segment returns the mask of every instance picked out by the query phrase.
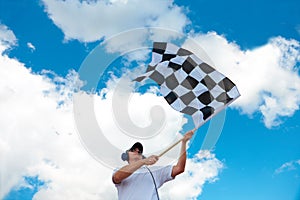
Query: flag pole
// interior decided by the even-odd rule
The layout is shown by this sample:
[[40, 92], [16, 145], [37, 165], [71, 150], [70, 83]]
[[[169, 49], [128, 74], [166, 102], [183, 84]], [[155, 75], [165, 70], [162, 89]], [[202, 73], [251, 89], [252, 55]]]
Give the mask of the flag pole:
[[[213, 117], [217, 115], [220, 112], [224, 110], [224, 108], [217, 110], [215, 113], [208, 118], [207, 117], [206, 121], [201, 123], [196, 127], [192, 130], [194, 132], [199, 129], [202, 125]], [[170, 146], [168, 148], [158, 155], [160, 157], [169, 151], [179, 143], [181, 142], [183, 138], [182, 138]], [[235, 99], [231, 100], [230, 102], [228, 102], [227, 106], [231, 104]]]
[[170, 146], [158, 155], [160, 157], [166, 153], [174, 147], [184, 139], [182, 138]]
[[[182, 137], [181, 139], [171, 145], [157, 156], [161, 157], [162, 156], [173, 148], [184, 139]], [[200, 127], [196, 128], [195, 128], [192, 130], [194, 134], [194, 132]]]

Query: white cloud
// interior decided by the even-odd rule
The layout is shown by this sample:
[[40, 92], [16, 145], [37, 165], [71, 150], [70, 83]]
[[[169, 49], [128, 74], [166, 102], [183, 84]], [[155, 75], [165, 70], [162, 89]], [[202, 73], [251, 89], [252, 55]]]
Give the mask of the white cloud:
[[162, 199], [182, 200], [183, 199], [197, 199], [197, 197], [201, 195], [203, 188], [204, 184], [207, 182], [211, 183], [217, 181], [220, 170], [224, 167], [222, 162], [217, 159], [214, 154], [209, 151], [205, 150], [206, 151], [201, 151], [195, 155], [193, 159], [187, 160], [186, 170], [184, 174], [180, 175], [173, 181], [168, 183], [162, 187], [161, 191], [161, 195]]
[[300, 160], [295, 160], [297, 161], [292, 161], [284, 163], [282, 166], [275, 170], [275, 174], [279, 174], [284, 172], [289, 171], [295, 170], [300, 167]]
[[[117, 192], [111, 181], [112, 170], [98, 162], [89, 154], [83, 146], [76, 132], [74, 121], [72, 96], [82, 84], [78, 79], [78, 74], [72, 70], [66, 78], [56, 76], [53, 72], [44, 71], [39, 74], [34, 73], [17, 60], [10, 58], [4, 54], [0, 55], [0, 125], [1, 129], [0, 136], [0, 161], [1, 165], [0, 172], [0, 196], [1, 200], [15, 185], [22, 184], [23, 176], [34, 176], [38, 175], [40, 179], [46, 182], [47, 187], [43, 187], [35, 194], [34, 199], [52, 200], [59, 199], [116, 199]], [[151, 122], [144, 113], [138, 111], [143, 108], [146, 113], [154, 104], [161, 104], [165, 108], [167, 124], [164, 128], [166, 132], [157, 144], [144, 142], [147, 153], [154, 152], [163, 147], [160, 142], [164, 141], [169, 142], [181, 128], [182, 116], [178, 114], [170, 113], [169, 106], [163, 104], [161, 99], [152, 93], [143, 95], [133, 94], [130, 99], [135, 105], [129, 106], [130, 116], [134, 122], [146, 125]], [[118, 79], [111, 79], [106, 90], [106, 98], [94, 95], [96, 112], [100, 114], [97, 119], [106, 120], [103, 128], [107, 134], [113, 130], [117, 131], [115, 123], [108, 112], [112, 96], [112, 88], [118, 83]], [[195, 160], [188, 160], [187, 168], [196, 175], [198, 168], [208, 172], [220, 168], [220, 163], [213, 157], [211, 166], [207, 160], [206, 165], [200, 161], [199, 166]], [[119, 137], [111, 136], [110, 140], [122, 149], [127, 149], [130, 142], [128, 138], [119, 143]], [[210, 173], [202, 173], [207, 177], [200, 180], [210, 180], [217, 176], [217, 171]], [[189, 183], [201, 188], [205, 181], [198, 183], [196, 177]], [[141, 106], [144, 100], [148, 106]], [[180, 179], [173, 181], [180, 185]], [[189, 195], [182, 191], [181, 196]], [[5, 51], [5, 47], [1, 44], [1, 48]]]
[[[105, 194], [109, 195], [113, 197], [116, 193], [110, 194], [109, 191], [113, 192], [112, 186], [107, 183], [111, 178], [111, 171], [100, 165], [87, 153], [80, 142], [74, 125], [72, 109], [72, 99], [70, 95], [81, 84], [78, 80], [78, 76], [72, 72], [65, 78], [54, 77], [56, 84], [51, 80], [42, 74], [34, 74], [21, 63], [14, 59], [9, 58], [7, 55], [0, 55], [0, 107], [1, 111], [0, 118], [0, 125], [1, 129], [0, 138], [0, 200], [9, 192], [12, 187], [22, 183], [23, 176], [36, 176], [45, 181], [49, 181], [48, 186], [36, 194], [35, 199], [99, 199], [99, 195], [106, 197]], [[107, 194], [105, 190], [109, 188]]]
[[[107, 136], [111, 143], [119, 147], [123, 150], [129, 148], [134, 140], [139, 138], [144, 145], [150, 147], [147, 151], [148, 154], [162, 150], [167, 147], [168, 144], [173, 141], [176, 133], [181, 130], [182, 127], [187, 121], [182, 114], [176, 111], [170, 107], [162, 96], [157, 96], [155, 92], [142, 94], [133, 92], [132, 80], [132, 76], [136, 76], [135, 72], [131, 72], [127, 75], [125, 74], [121, 79], [117, 78], [113, 78], [108, 82], [108, 86], [95, 101], [95, 111], [98, 122], [101, 122], [100, 126], [104, 132], [111, 132]], [[153, 123], [160, 124], [155, 122], [156, 118], [165, 121], [157, 131], [158, 135], [153, 134], [155, 127], [148, 129], [147, 127]], [[143, 128], [143, 133], [135, 133], [131, 126], [137, 126]], [[156, 106], [163, 112], [153, 110]], [[128, 98], [126, 98], [125, 94], [129, 94]], [[133, 137], [129, 135], [134, 133]], [[104, 96], [105, 94], [105, 98], [101, 98]]]
[[45, 10], [48, 14], [49, 18], [64, 32], [66, 40], [77, 39], [83, 42], [89, 42], [98, 40], [104, 37], [106, 38], [112, 36], [121, 32], [136, 28], [155, 26], [174, 30], [182, 33], [185, 26], [188, 22], [187, 18], [184, 14], [182, 8], [174, 4], [173, 1], [149, 0], [144, 0], [142, 4], [139, 0], [118, 1], [90, 1], [68, 0], [64, 1], [58, 0], [43, 0], [45, 6]]
[[[0, 112], [0, 161], [1, 165], [0, 172], [0, 199], [13, 187], [19, 183], [23, 176], [32, 176], [39, 175], [39, 178], [48, 181], [48, 187], [42, 189], [35, 195], [35, 199], [116, 199], [116, 190], [111, 182], [111, 170], [93, 159], [82, 145], [77, 135], [73, 117], [73, 107], [72, 96], [80, 85], [77, 73], [73, 71], [65, 78], [54, 75], [54, 79], [49, 79], [46, 75], [52, 72], [43, 72], [39, 74], [34, 74], [21, 63], [2, 54], [6, 50], [16, 44], [17, 40], [13, 33], [5, 25], [0, 25]], [[217, 68], [233, 80], [238, 86], [242, 95], [233, 105], [249, 115], [259, 111], [263, 114], [265, 126], [270, 127], [280, 124], [280, 116], [290, 116], [299, 109], [300, 89], [300, 82], [297, 66], [299, 62], [299, 42], [278, 37], [271, 39], [267, 44], [252, 50], [241, 50], [237, 44], [228, 42], [226, 38], [215, 33], [210, 33], [193, 36], [209, 56], [208, 63], [212, 61]], [[188, 21], [181, 8], [174, 5], [172, 1], [146, 1], [142, 4], [136, 0], [130, 1], [123, 0], [105, 1], [74, 1], [44, 0], [46, 12], [56, 25], [64, 32], [66, 40], [77, 39], [83, 42], [95, 41], [105, 37], [109, 37], [122, 31], [134, 28], [148, 26], [156, 26], [173, 29], [181, 33]], [[187, 161], [186, 172], [164, 186], [160, 191], [163, 199], [180, 199], [195, 198], [202, 193], [203, 185], [208, 182], [214, 182], [223, 166], [221, 162], [212, 153], [206, 151], [198, 153], [195, 158]], [[130, 104], [128, 108], [128, 113], [133, 123], [145, 126], [151, 123], [150, 111], [155, 105], [159, 105], [165, 111], [167, 121], [162, 129], [165, 134], [142, 140], [145, 147], [146, 154], [156, 153], [170, 143], [185, 121], [181, 115], [171, 109], [161, 97], [157, 97], [153, 91], [143, 95], [135, 93], [130, 94]], [[132, 126], [123, 127], [117, 126], [112, 105], [114, 90], [120, 79], [114, 78], [109, 81], [108, 86], [100, 95], [94, 95], [95, 111], [98, 122], [105, 133], [112, 133], [105, 135], [111, 143], [121, 149], [127, 149], [132, 143], [132, 138], [123, 132]], [[114, 44], [109, 44], [107, 50], [113, 52], [117, 51], [121, 52], [138, 47], [144, 42], [146, 33], [142, 29], [138, 35], [129, 35]], [[276, 171], [279, 173], [299, 164], [299, 161], [284, 164]], [[172, 158], [177, 155], [178, 148], [168, 154], [165, 158]], [[137, 57], [143, 59], [144, 54], [134, 55], [132, 59]], [[155, 38], [162, 35], [158, 33], [151, 36]], [[170, 159], [163, 160], [160, 162], [170, 162]], [[28, 43], [29, 49], [33, 46]], [[197, 53], [197, 48], [192, 51]]]
[[28, 42], [27, 45], [27, 47], [33, 51], [35, 50], [35, 47], [32, 43]]
[[[255, 49], [241, 50], [237, 44], [230, 42], [223, 36], [217, 34], [214, 32], [204, 34], [200, 34], [193, 37], [200, 45], [209, 56], [210, 60], [204, 60], [214, 66], [220, 71], [230, 78], [233, 82], [237, 84], [239, 91], [240, 89], [241, 96], [233, 105], [244, 113], [251, 115], [258, 111], [262, 113], [265, 125], [269, 128], [281, 124], [281, 117], [290, 117], [299, 109], [300, 97], [300, 80], [299, 73], [300, 51], [300, 45], [298, 41], [294, 40], [288, 40], [281, 37], [271, 38], [268, 43]], [[198, 52], [195, 48], [193, 52]]]
[[[207, 54], [209, 59], [205, 61], [213, 65], [236, 83], [240, 91], [241, 96], [233, 105], [244, 113], [250, 116], [257, 112], [261, 113], [265, 126], [269, 128], [282, 124], [282, 117], [290, 117], [299, 109], [300, 97], [300, 90], [299, 65], [300, 57], [299, 42], [292, 39], [288, 40], [281, 37], [275, 37], [270, 39], [268, 43], [259, 47], [252, 49], [241, 50], [237, 43], [227, 41], [225, 37], [214, 32], [204, 34], [198, 34], [196, 33], [190, 36], [197, 41]], [[112, 40], [108, 39], [106, 45], [108, 52], [124, 52], [138, 48], [144, 45], [146, 40], [162, 40], [167, 41], [172, 37], [179, 37], [183, 30], [189, 22], [183, 11], [184, 8], [176, 6], [172, 1], [159, 1], [161, 0], [143, 1], [143, 5], [136, 0], [91, 1], [76, 1], [44, 0], [45, 10], [54, 23], [64, 32], [66, 40], [72, 39], [76, 39], [83, 42], [95, 41], [101, 38], [117, 38]], [[147, 56], [147, 51], [137, 51], [127, 56], [129, 61], [136, 60], [146, 60]], [[129, 32], [132, 28], [149, 27], [154, 26], [163, 28], [164, 30], [156, 30], [137, 29]], [[114, 35], [123, 31], [128, 31], [118, 36]], [[197, 52], [197, 48], [191, 51]], [[175, 31], [166, 31], [170, 29]]]
[[14, 34], [7, 26], [0, 24], [0, 52], [3, 53], [3, 51], [8, 49], [8, 48], [17, 44], [17, 40]]

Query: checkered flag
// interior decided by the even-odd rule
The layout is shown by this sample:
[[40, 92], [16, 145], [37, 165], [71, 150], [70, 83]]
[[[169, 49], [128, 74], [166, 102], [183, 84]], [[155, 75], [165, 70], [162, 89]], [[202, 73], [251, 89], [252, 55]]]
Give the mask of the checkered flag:
[[155, 42], [152, 51], [152, 60], [147, 69], [147, 72], [134, 80], [140, 82], [149, 77], [160, 85], [160, 92], [173, 109], [192, 116], [196, 128], [198, 128], [216, 114], [223, 109], [240, 96], [238, 89], [232, 81], [209, 65], [205, 63], [191, 52], [187, 50], [170, 43], [160, 42]]

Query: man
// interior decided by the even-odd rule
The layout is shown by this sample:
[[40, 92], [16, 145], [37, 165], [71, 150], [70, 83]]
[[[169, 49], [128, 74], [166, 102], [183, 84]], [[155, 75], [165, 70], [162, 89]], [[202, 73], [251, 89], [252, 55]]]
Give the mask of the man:
[[163, 167], [157, 167], [150, 170], [146, 165], [153, 165], [158, 161], [159, 157], [155, 155], [153, 155], [147, 158], [143, 157], [142, 153], [143, 151], [143, 147], [141, 143], [136, 143], [127, 151], [122, 155], [122, 159], [128, 161], [128, 164], [117, 170], [113, 173], [112, 180], [118, 190], [118, 196], [119, 200], [154, 200], [159, 199], [159, 196], [157, 190], [160, 187], [166, 182], [174, 179], [178, 175], [184, 172], [185, 168], [186, 160], [186, 145], [187, 141], [191, 138], [195, 131], [188, 131], [184, 136], [181, 143], [181, 147], [180, 156], [178, 160], [176, 165], [172, 166], [171, 165]]

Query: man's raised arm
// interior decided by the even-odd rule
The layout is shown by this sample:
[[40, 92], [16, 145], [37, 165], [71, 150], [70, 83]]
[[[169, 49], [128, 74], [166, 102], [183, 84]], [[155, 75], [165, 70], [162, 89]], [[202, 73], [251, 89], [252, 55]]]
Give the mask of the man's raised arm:
[[194, 130], [193, 130], [186, 132], [182, 140], [181, 148], [180, 152], [180, 156], [176, 165], [174, 167], [173, 165], [172, 173], [172, 177], [175, 178], [175, 176], [184, 172], [186, 163], [186, 144], [188, 140], [190, 140], [194, 133]]

